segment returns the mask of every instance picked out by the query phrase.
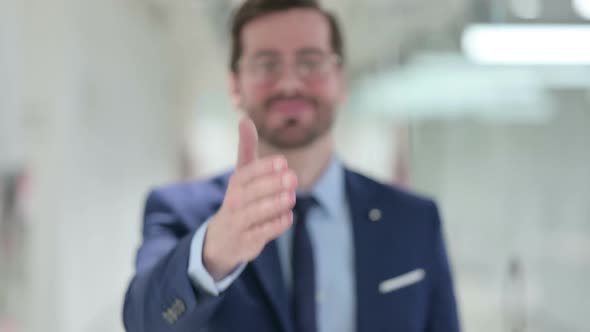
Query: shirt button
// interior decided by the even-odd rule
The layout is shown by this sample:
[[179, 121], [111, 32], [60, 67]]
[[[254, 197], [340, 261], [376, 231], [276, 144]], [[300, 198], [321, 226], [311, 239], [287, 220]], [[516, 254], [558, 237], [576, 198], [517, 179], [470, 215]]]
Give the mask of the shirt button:
[[323, 292], [317, 291], [316, 294], [315, 299], [317, 303], [320, 303], [324, 301], [324, 297], [322, 293]]

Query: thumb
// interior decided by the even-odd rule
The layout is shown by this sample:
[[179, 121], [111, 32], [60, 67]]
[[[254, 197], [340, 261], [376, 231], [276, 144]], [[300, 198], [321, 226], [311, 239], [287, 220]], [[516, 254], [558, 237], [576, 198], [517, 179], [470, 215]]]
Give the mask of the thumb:
[[258, 135], [254, 124], [249, 118], [245, 117], [240, 120], [239, 127], [239, 135], [238, 152], [237, 167], [235, 168], [240, 168], [256, 160], [257, 156]]

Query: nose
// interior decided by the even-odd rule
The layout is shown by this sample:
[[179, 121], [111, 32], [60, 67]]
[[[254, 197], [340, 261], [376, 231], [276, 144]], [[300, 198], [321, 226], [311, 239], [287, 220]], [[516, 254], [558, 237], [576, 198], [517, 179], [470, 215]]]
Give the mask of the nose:
[[286, 96], [296, 95], [303, 91], [304, 83], [299, 76], [294, 66], [287, 66], [289, 65], [283, 67], [283, 70], [281, 74], [276, 83], [276, 89]]

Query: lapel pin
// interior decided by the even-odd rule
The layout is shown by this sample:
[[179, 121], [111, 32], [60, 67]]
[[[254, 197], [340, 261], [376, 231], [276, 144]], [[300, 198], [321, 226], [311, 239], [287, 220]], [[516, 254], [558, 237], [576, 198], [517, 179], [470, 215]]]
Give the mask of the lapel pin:
[[382, 218], [382, 214], [381, 210], [374, 208], [369, 211], [369, 218], [370, 220], [375, 222], [380, 220]]

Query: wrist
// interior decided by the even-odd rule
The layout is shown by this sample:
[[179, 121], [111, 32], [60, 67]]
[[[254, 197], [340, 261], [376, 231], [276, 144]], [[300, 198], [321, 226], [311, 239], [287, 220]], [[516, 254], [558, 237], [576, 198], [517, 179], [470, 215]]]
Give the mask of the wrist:
[[220, 255], [214, 250], [205, 244], [202, 255], [202, 259], [203, 265], [208, 273], [211, 275], [216, 282], [221, 280], [232, 272], [238, 264], [237, 262], [235, 263], [219, 259]]

